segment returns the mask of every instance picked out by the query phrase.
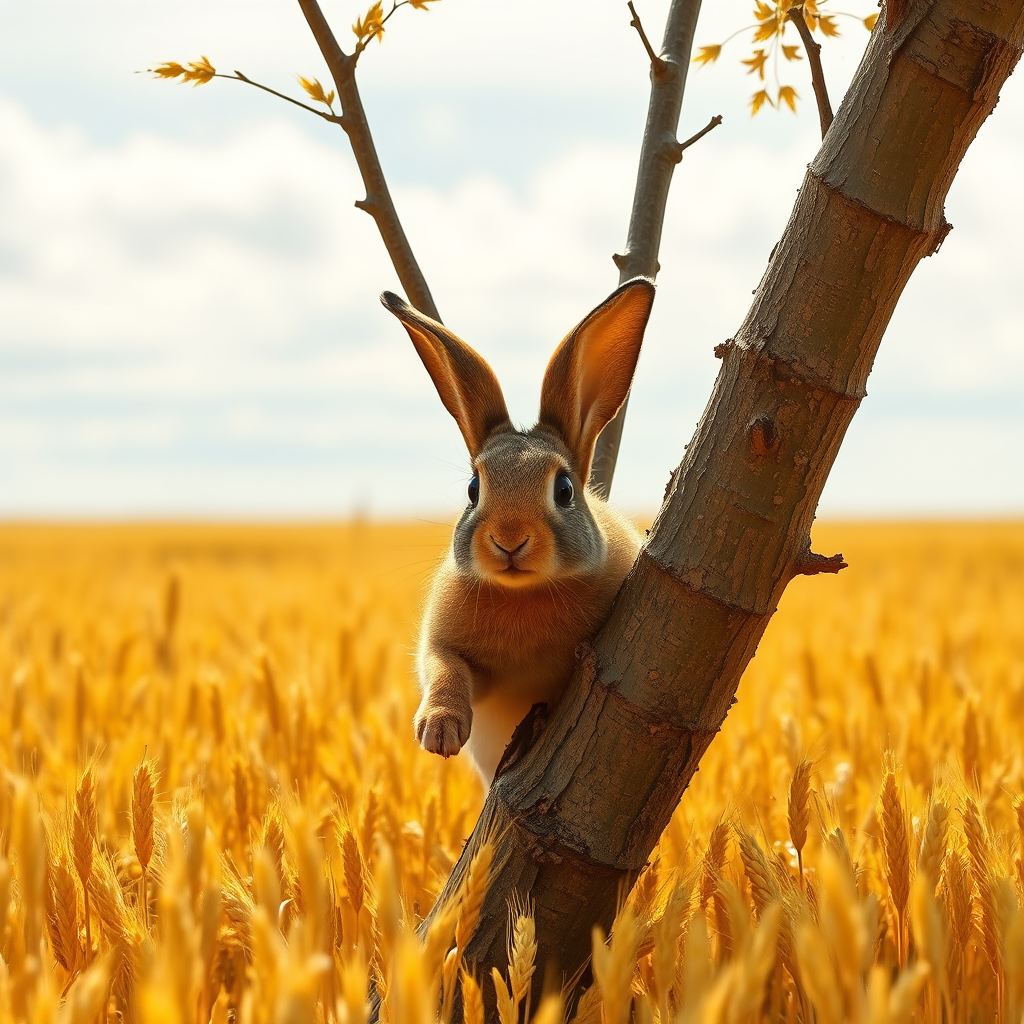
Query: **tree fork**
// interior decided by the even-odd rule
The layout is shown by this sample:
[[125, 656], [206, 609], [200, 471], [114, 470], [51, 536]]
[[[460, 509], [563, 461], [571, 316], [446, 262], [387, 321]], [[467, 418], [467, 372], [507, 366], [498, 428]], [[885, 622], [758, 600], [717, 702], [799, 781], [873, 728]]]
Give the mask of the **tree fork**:
[[[846, 98], [801, 188], [793, 212], [734, 342], [718, 348], [723, 364], [703, 418], [673, 480], [648, 542], [622, 587], [607, 623], [581, 657], [566, 693], [534, 745], [497, 775], [471, 838], [436, 904], [452, 900], [483, 835], [496, 842], [495, 874], [467, 957], [481, 977], [505, 968], [508, 902], [513, 893], [535, 904], [541, 969], [551, 963], [567, 978], [578, 978], [588, 960], [592, 925], [610, 926], [621, 885], [631, 885], [642, 869], [735, 696], [739, 681], [790, 578], [808, 569], [809, 531], [825, 480], [862, 397], [875, 353], [901, 292], [920, 259], [936, 250], [948, 230], [942, 205], [959, 164], [1020, 55], [1024, 28], [1024, 0], [916, 0], [894, 28], [886, 29], [884, 10]], [[493, 993], [488, 991], [488, 1020], [496, 1020]]]

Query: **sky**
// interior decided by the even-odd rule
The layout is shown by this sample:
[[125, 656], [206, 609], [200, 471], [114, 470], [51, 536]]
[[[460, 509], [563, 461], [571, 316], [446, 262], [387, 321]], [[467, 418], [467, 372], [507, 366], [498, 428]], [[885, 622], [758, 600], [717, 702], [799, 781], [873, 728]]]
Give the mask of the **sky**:
[[[324, 519], [360, 515], [452, 519], [464, 503], [469, 459], [402, 328], [377, 302], [383, 289], [401, 290], [370, 218], [352, 206], [364, 193], [341, 129], [239, 83], [219, 80], [197, 89], [138, 73], [161, 61], [199, 58], [299, 96], [294, 74], [329, 78], [296, 3], [264, 0], [0, 0], [0, 519], [55, 518]], [[617, 285], [611, 254], [623, 246], [648, 95], [647, 61], [624, 4], [613, 0], [441, 0], [426, 13], [402, 8], [359, 63], [360, 88], [400, 215], [445, 322], [494, 365], [516, 422], [533, 423], [545, 361], [562, 336]], [[861, 407], [827, 484], [819, 511], [826, 516], [1000, 516], [1024, 514], [1024, 308], [1019, 240], [1024, 224], [1024, 78], [1017, 74], [965, 159], [945, 207], [953, 229], [938, 255], [921, 262], [887, 331]], [[718, 367], [712, 349], [737, 330], [820, 140], [805, 63], [780, 69], [803, 99], [797, 110], [749, 115], [748, 33], [729, 42], [718, 64], [689, 71], [680, 138], [721, 114], [725, 122], [687, 153], [674, 178], [663, 239], [659, 291], [636, 377], [614, 489], [615, 501], [634, 512], [653, 513], [704, 408]], [[835, 106], [851, 77], [868, 36], [855, 18], [845, 18], [842, 39], [826, 41], [823, 58]], [[752, 20], [747, 1], [706, 2], [696, 43], [717, 43]], [[323, 7], [344, 47], [363, 4], [328, 0]], [[650, 37], [660, 39], [667, 0], [636, 0]], [[873, 3], [849, 0], [843, 8], [861, 17], [876, 9]]]

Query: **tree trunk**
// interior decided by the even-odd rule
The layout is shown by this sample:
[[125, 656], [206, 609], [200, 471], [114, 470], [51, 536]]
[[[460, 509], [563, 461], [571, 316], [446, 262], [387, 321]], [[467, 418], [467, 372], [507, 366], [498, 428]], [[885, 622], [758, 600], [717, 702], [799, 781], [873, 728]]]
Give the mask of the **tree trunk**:
[[[536, 743], [497, 776], [479, 821], [438, 902], [453, 898], [481, 836], [494, 836], [496, 872], [468, 958], [485, 978], [493, 965], [505, 971], [508, 902], [513, 892], [534, 902], [539, 944], [537, 985], [547, 963], [572, 978], [589, 960], [592, 925], [612, 923], [618, 890], [640, 873], [733, 700], [738, 681], [791, 577], [838, 566], [809, 552], [809, 532], [817, 501], [864, 389], [877, 347], [898, 299], [919, 259], [936, 251], [948, 231], [942, 206], [956, 169], [1021, 53], [1024, 0], [916, 0], [898, 25], [887, 29], [883, 12], [851, 87], [805, 179], [791, 217], [736, 338], [715, 350], [724, 360], [710, 400], [646, 545], [620, 592], [609, 621], [582, 655], [566, 694]], [[496, 1019], [489, 985], [488, 1020]]]

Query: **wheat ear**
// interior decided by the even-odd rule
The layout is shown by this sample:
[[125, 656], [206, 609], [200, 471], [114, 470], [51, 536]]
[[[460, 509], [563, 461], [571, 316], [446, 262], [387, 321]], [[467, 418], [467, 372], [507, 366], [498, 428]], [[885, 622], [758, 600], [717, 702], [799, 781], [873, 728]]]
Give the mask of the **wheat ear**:
[[74, 865], [82, 886], [84, 897], [84, 912], [86, 936], [86, 962], [91, 961], [93, 951], [91, 933], [90, 892], [90, 882], [93, 870], [93, 849], [97, 828], [96, 793], [95, 778], [91, 766], [83, 774], [76, 791], [73, 821], [72, 849]]
[[463, 1024], [485, 1024], [484, 1006], [482, 989], [472, 974], [464, 970], [460, 974], [461, 989], [463, 1002]]
[[964, 831], [967, 841], [970, 868], [978, 898], [981, 926], [987, 958], [997, 980], [997, 987], [1001, 989], [1003, 976], [1002, 965], [1002, 944], [1003, 922], [990, 861], [990, 841], [975, 800], [968, 795], [965, 802], [963, 814]]
[[61, 848], [55, 853], [51, 850], [49, 865], [49, 886], [50, 904], [48, 916], [48, 928], [54, 955], [68, 973], [73, 976], [77, 969], [80, 951], [77, 890], [69, 854], [64, 844], [57, 840]]
[[941, 867], [946, 853], [949, 810], [943, 801], [934, 800], [930, 803], [927, 821], [921, 843], [918, 859], [918, 873], [927, 877], [934, 891], [938, 883]]
[[525, 1019], [530, 1020], [530, 1002], [531, 980], [534, 974], [537, 945], [535, 923], [531, 908], [528, 906], [516, 915], [511, 931], [508, 954], [509, 962], [509, 978], [512, 997], [518, 1012], [519, 1006], [526, 1000]]
[[703, 909], [714, 894], [727, 852], [728, 844], [729, 826], [725, 820], [719, 820], [711, 831], [705, 853], [702, 861], [700, 886], [698, 892], [698, 910]]
[[906, 941], [908, 904], [910, 891], [910, 852], [906, 813], [900, 797], [897, 781], [897, 762], [889, 751], [886, 755], [881, 795], [882, 844], [886, 865], [886, 875], [893, 907], [897, 916], [897, 957], [901, 968], [906, 965], [907, 945]]
[[797, 852], [801, 889], [804, 889], [804, 876], [802, 851], [807, 839], [807, 829], [809, 817], [810, 775], [813, 764], [806, 758], [799, 762], [793, 774], [789, 790], [788, 805], [788, 822], [791, 841]]
[[132, 800], [132, 836], [137, 858], [141, 867], [140, 890], [140, 899], [143, 915], [143, 923], [148, 931], [149, 925], [148, 883], [148, 871], [154, 847], [154, 815], [155, 771], [151, 761], [144, 759], [135, 770], [133, 777]]
[[455, 990], [454, 981], [460, 969], [465, 951], [477, 928], [485, 895], [488, 889], [495, 848], [489, 836], [481, 842], [470, 863], [469, 871], [462, 889], [455, 931], [455, 957], [444, 987], [441, 1016], [442, 1020], [451, 1020]]

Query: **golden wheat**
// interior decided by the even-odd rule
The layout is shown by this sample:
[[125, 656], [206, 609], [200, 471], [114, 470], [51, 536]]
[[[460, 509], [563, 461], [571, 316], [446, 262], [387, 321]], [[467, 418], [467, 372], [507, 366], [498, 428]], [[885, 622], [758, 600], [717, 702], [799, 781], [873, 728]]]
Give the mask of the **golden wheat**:
[[739, 698], [606, 941], [595, 935], [592, 985], [574, 1006], [564, 1007], [543, 955], [543, 924], [520, 899], [509, 908], [509, 962], [482, 977], [470, 955], [493, 864], [493, 844], [478, 847], [459, 895], [416, 935], [472, 829], [483, 794], [464, 757], [445, 761], [418, 750], [409, 727], [417, 698], [410, 656], [426, 575], [447, 541], [444, 528], [356, 525], [334, 528], [0, 527], [0, 1023], [188, 1020], [243, 1024], [269, 1019], [367, 1024], [372, 986], [387, 1024], [450, 1021], [460, 1004], [469, 1024], [483, 1024], [485, 1004], [515, 1023], [608, 1022], [933, 1021], [1019, 1020], [1024, 1009], [1024, 763], [1017, 725], [1024, 717], [1024, 529], [1019, 525], [816, 526], [816, 541], [850, 555], [851, 568], [836, 578], [799, 579], [790, 586], [739, 689]]

